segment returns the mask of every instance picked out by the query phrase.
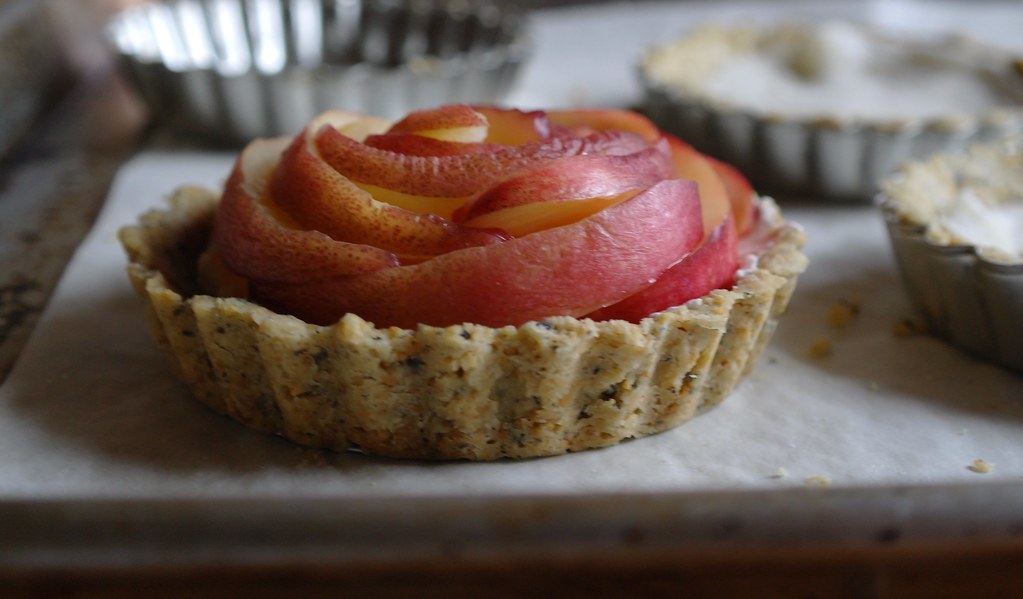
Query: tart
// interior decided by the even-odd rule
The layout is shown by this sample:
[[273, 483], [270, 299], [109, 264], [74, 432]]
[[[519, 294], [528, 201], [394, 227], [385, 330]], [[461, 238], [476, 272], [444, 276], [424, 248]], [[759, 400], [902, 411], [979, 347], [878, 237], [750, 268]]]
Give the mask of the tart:
[[900, 163], [940, 152], [956, 152], [973, 143], [1001, 138], [1023, 131], [1023, 60], [1008, 53], [967, 39], [914, 39], [847, 22], [782, 23], [767, 27], [708, 25], [670, 43], [649, 48], [638, 69], [645, 89], [647, 113], [662, 127], [683, 137], [699, 149], [737, 165], [761, 189], [780, 194], [807, 195], [830, 201], [867, 202], [877, 194], [880, 181]]
[[1023, 151], [1017, 143], [975, 145], [963, 153], [941, 155], [904, 165], [885, 182], [881, 200], [894, 255], [911, 300], [929, 330], [976, 355], [1023, 373], [1023, 242]]
[[169, 209], [149, 212], [119, 234], [130, 260], [127, 273], [146, 307], [151, 334], [198, 400], [246, 425], [310, 446], [398, 457], [483, 460], [545, 456], [600, 447], [666, 430], [719, 403], [753, 366], [777, 325], [806, 262], [802, 228], [785, 221], [770, 198], [757, 197], [736, 170], [700, 154], [635, 113], [613, 111], [525, 112], [467, 105], [453, 105], [412, 113], [397, 123], [347, 112], [327, 112], [294, 138], [254, 141], [241, 155], [222, 193], [186, 186], [172, 196]]

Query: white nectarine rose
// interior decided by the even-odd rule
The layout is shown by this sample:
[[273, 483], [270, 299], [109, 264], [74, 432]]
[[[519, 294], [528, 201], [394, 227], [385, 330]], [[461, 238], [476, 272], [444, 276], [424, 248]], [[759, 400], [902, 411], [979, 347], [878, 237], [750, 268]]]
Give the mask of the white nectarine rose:
[[526, 112], [468, 105], [453, 105], [411, 114], [396, 123], [340, 111], [323, 114], [293, 139], [256, 140], [242, 152], [227, 184], [216, 219], [213, 248], [221, 266], [255, 301], [313, 323], [328, 324], [351, 312], [381, 327], [445, 326], [467, 322], [490, 326], [516, 325], [557, 315], [638, 321], [648, 315], [732, 284], [737, 262], [736, 241], [755, 220], [752, 191], [741, 174], [661, 132], [643, 116], [625, 111]]

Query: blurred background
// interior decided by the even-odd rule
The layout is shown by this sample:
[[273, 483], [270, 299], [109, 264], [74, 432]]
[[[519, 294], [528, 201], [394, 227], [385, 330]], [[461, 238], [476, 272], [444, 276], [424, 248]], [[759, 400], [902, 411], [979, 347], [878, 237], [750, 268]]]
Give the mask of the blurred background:
[[126, 4], [126, 0], [43, 1], [33, 0], [0, 0], [0, 156], [10, 149], [62, 98], [84, 80], [108, 69], [111, 64], [110, 54], [103, 40], [102, 29], [108, 17]]
[[[114, 61], [110, 45], [104, 35], [104, 29], [110, 17], [126, 7], [145, 4], [147, 0], [0, 0], [0, 158], [9, 151], [55, 104], [78, 86], [109, 74]], [[520, 0], [514, 3], [528, 10], [582, 4], [597, 4], [603, 0]]]
[[[112, 15], [129, 6], [145, 4], [145, 0], [0, 0], [0, 157], [10, 150], [55, 104], [78, 86], [108, 74], [113, 64], [111, 49], [104, 36], [104, 27]], [[602, 0], [519, 0], [516, 4], [527, 9], [535, 9], [600, 2]]]
[[[111, 16], [128, 7], [148, 3], [143, 0], [0, 0], [0, 161], [47, 114], [63, 99], [74, 93], [85, 93], [101, 82], [110, 83], [115, 64], [110, 45], [104, 35], [104, 28]], [[863, 11], [874, 17], [882, 10], [893, 13], [920, 10], [924, 7], [970, 6], [961, 13], [967, 19], [979, 17], [991, 2], [984, 1], [956, 3], [950, 0], [862, 0]], [[116, 127], [136, 127], [147, 118], [135, 95], [117, 87], [124, 82], [115, 82], [115, 90], [119, 93], [116, 110], [122, 117], [122, 125], [112, 125], [114, 131], [122, 131]], [[518, 0], [514, 3], [527, 12], [606, 3], [599, 0]], [[690, 2], [695, 6], [715, 5], [741, 17], [744, 7], [767, 4], [768, 0], [746, 0], [727, 2]], [[787, 6], [807, 7], [804, 12], [836, 3], [825, 0], [796, 0], [783, 3]], [[1003, 34], [1013, 38], [1012, 23], [993, 23], [992, 27], [1004, 29]], [[356, 0], [338, 0], [338, 4], [352, 4]], [[495, 5], [502, 7], [510, 3], [495, 0]], [[385, 0], [384, 3], [399, 4], [398, 0]], [[618, 5], [629, 1], [617, 0]], [[687, 4], [684, 0], [674, 4]], [[648, 1], [635, 4], [652, 4]]]

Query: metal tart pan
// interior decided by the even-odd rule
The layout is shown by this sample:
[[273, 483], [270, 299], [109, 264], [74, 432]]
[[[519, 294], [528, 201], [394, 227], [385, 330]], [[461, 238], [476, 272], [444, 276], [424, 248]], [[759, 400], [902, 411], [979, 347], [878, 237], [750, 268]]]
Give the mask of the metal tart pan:
[[108, 27], [108, 36], [120, 57], [125, 72], [163, 125], [207, 139], [237, 145], [253, 138], [295, 134], [315, 116], [329, 109], [341, 109], [393, 118], [414, 110], [452, 102], [497, 103], [505, 96], [530, 52], [525, 13], [506, 2], [487, 0], [168, 0], [129, 8], [118, 15]]

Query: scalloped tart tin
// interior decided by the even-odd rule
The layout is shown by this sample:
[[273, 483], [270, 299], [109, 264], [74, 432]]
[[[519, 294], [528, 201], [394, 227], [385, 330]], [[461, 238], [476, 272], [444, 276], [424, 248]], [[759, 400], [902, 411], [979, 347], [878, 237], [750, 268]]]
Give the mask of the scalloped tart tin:
[[486, 0], [355, 0], [348, 2], [322, 2], [318, 0], [269, 0], [258, 2], [239, 0], [165, 0], [131, 7], [118, 14], [108, 27], [108, 36], [128, 76], [160, 121], [206, 139], [236, 144], [255, 138], [295, 134], [314, 117], [331, 108], [395, 117], [420, 108], [456, 102], [497, 103], [507, 94], [530, 51], [525, 13], [509, 3]]
[[492, 328], [478, 325], [381, 329], [351, 313], [332, 326], [315, 326], [241, 299], [212, 297], [198, 293], [196, 263], [208, 240], [218, 196], [204, 189], [184, 188], [175, 193], [169, 210], [146, 213], [138, 225], [123, 228], [120, 237], [129, 257], [129, 279], [145, 303], [150, 332], [176, 372], [201, 402], [245, 425], [310, 446], [410, 458], [487, 460], [544, 456], [607, 446], [670, 429], [719, 403], [752, 368], [770, 338], [805, 265], [803, 230], [784, 221], [771, 200], [760, 200], [760, 225], [739, 245], [745, 261], [733, 289], [723, 289], [634, 323], [557, 317], [513, 327]]
[[843, 22], [781, 24], [768, 28], [749, 26], [705, 26], [673, 42], [648, 49], [638, 69], [646, 93], [645, 110], [664, 129], [680, 135], [700, 149], [738, 166], [758, 188], [780, 195], [799, 195], [840, 202], [868, 202], [876, 195], [881, 180], [902, 162], [938, 153], [959, 151], [971, 143], [998, 139], [1023, 131], [1023, 59], [963, 38], [932, 40], [895, 39], [867, 27]]
[[977, 145], [962, 153], [942, 155], [904, 165], [884, 183], [881, 203], [896, 261], [910, 298], [931, 331], [974, 354], [1023, 374], [1023, 152], [1018, 143]]

